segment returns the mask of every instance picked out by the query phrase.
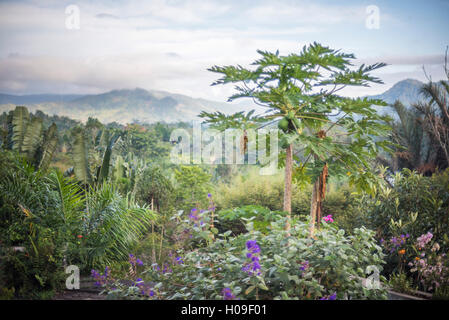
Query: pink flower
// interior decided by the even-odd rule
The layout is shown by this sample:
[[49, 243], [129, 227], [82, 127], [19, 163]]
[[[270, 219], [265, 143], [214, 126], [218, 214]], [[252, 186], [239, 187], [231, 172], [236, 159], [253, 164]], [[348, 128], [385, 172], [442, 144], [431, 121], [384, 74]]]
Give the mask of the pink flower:
[[333, 217], [332, 219], [332, 215], [327, 215], [329, 216], [325, 216], [324, 219], [326, 222], [330, 222], [330, 223], [334, 222]]

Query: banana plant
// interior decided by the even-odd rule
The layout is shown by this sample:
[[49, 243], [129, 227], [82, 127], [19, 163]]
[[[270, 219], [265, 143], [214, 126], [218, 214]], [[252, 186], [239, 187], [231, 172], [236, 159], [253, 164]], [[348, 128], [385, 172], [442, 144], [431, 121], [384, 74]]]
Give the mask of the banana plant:
[[43, 124], [43, 119], [38, 117], [32, 117], [26, 107], [22, 106], [17, 106], [10, 114], [8, 118], [8, 132], [6, 148], [14, 150], [25, 157], [29, 163], [33, 164], [36, 169], [40, 169], [42, 171], [46, 171], [48, 168], [57, 146], [58, 139], [57, 132], [57, 126], [53, 123], [49, 128], [45, 130]]
[[[120, 137], [119, 133], [114, 134], [111, 138], [104, 140], [107, 135], [100, 133], [95, 140], [96, 142], [101, 143], [102, 140], [107, 141], [107, 145], [102, 157], [101, 165], [92, 170], [91, 169], [89, 163], [89, 150], [86, 141], [86, 133], [84, 129], [80, 129], [74, 133], [75, 139], [73, 147], [73, 159], [74, 163], [73, 170], [71, 168], [65, 173], [69, 175], [73, 172], [78, 180], [82, 182], [85, 185], [100, 185], [105, 181], [106, 181], [109, 175], [109, 170], [112, 154], [113, 147]], [[93, 170], [95, 173], [95, 177], [92, 173]], [[97, 150], [101, 150], [101, 148], [96, 148]]]

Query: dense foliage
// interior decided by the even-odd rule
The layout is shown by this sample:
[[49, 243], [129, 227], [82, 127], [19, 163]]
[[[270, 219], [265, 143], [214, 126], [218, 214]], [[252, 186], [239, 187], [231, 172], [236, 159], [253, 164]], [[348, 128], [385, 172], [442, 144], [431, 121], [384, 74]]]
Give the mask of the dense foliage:
[[[355, 231], [353, 236], [346, 236], [343, 231], [323, 221], [323, 228], [317, 233], [315, 238], [308, 238], [308, 224], [297, 220], [288, 234], [284, 229], [286, 219], [279, 216], [277, 221], [271, 223], [270, 231], [266, 235], [254, 230], [250, 221], [246, 227], [250, 232], [232, 238], [229, 231], [218, 235], [216, 240], [208, 245], [182, 254], [174, 255], [168, 267], [162, 268], [154, 264], [143, 274], [137, 275], [138, 279], [133, 288], [124, 288], [113, 281], [107, 286], [109, 294], [113, 297], [128, 295], [130, 290], [136, 289], [134, 298], [169, 299], [329, 299], [386, 299], [386, 291], [382, 288], [369, 287], [362, 279], [375, 270], [382, 270], [383, 254], [380, 246], [376, 245], [372, 232], [362, 228]], [[149, 281], [157, 283], [152, 291], [138, 290]]]

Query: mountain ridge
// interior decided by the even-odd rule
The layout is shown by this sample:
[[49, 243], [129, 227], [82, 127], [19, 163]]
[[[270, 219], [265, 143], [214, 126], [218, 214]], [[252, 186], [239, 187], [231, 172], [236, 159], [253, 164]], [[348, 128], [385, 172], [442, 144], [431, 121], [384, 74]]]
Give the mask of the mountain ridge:
[[[201, 98], [195, 98], [176, 93], [171, 93], [166, 91], [148, 90], [137, 87], [133, 89], [116, 89], [98, 94], [67, 94], [63, 95], [51, 94], [13, 95], [0, 93], [0, 111], [12, 110], [16, 105], [25, 105], [32, 111], [40, 110], [48, 114], [56, 114], [60, 116], [67, 116], [77, 120], [85, 121], [90, 117], [94, 117], [105, 123], [112, 122], [118, 122], [124, 124], [138, 120], [142, 122], [155, 122], [159, 121], [170, 122], [199, 120], [198, 116], [201, 111], [213, 112], [218, 111], [229, 114], [240, 111], [246, 106], [250, 106], [250, 109], [257, 108], [251, 103], [244, 102], [237, 104], [209, 100]], [[404, 105], [409, 106], [420, 99], [420, 89], [423, 83], [414, 79], [405, 79], [398, 82], [381, 94], [368, 96], [369, 98], [381, 99], [390, 104], [400, 99]], [[379, 112], [390, 114], [394, 113], [393, 108], [383, 107], [376, 107]]]

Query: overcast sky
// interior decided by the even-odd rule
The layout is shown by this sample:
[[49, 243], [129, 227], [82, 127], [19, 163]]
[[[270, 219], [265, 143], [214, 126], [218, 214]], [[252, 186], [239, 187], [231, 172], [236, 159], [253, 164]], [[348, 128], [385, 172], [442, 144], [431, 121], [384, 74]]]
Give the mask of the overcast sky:
[[[386, 90], [399, 80], [412, 78], [424, 81], [423, 65], [434, 80], [442, 79], [445, 47], [449, 44], [449, 1], [441, 0], [415, 1], [307, 1], [294, 0], [272, 1], [238, 0], [234, 1], [188, 0], [83, 1], [0, 1], [0, 92], [15, 94], [48, 93], [98, 93], [121, 88], [140, 88], [161, 90], [220, 101], [224, 101], [233, 91], [232, 86], [209, 86], [218, 76], [206, 70], [212, 65], [247, 64], [257, 58], [256, 49], [279, 51], [282, 55], [297, 51], [305, 44], [315, 41], [356, 55], [359, 63], [385, 62], [392, 64], [376, 73], [386, 84], [369, 88], [349, 89], [344, 93], [351, 95], [377, 94]], [[379, 9], [378, 27], [376, 29], [375, 14], [366, 8], [373, 5]], [[76, 9], [79, 9], [79, 26], [76, 22]]]

